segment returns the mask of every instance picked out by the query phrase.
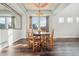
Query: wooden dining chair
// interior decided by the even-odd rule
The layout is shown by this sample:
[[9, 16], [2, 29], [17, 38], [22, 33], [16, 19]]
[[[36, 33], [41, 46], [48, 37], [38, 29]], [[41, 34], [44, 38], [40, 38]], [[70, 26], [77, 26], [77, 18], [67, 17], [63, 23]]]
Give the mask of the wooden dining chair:
[[33, 35], [33, 31], [30, 29], [29, 28], [28, 35], [28, 39], [29, 43], [27, 44], [29, 44], [29, 48], [32, 48], [34, 52], [35, 51], [38, 49], [39, 49], [40, 45], [40, 41], [37, 36], [35, 36]]
[[54, 37], [54, 32], [51, 32], [50, 35], [50, 48], [53, 48], [54, 46], [54, 40], [53, 35]]
[[28, 29], [28, 42], [29, 48], [32, 48], [34, 38], [33, 35], [32, 29]]
[[43, 49], [47, 48], [47, 40], [45, 35], [42, 35], [41, 38], [41, 44]]
[[47, 31], [42, 31], [43, 35], [41, 35], [41, 41], [42, 43], [41, 44], [44, 50], [45, 49], [46, 49], [48, 45], [48, 36], [50, 35], [44, 33], [47, 33]]

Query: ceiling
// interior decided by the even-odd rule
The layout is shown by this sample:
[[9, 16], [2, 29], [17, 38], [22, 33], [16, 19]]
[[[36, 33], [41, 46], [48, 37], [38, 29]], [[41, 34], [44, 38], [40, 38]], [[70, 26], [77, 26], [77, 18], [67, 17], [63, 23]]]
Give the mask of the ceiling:
[[0, 9], [1, 11], [6, 10], [7, 10], [5, 7], [0, 4]]
[[69, 5], [69, 3], [25, 3], [21, 4], [23, 5], [25, 9], [29, 11], [30, 14], [34, 13], [32, 14], [37, 14], [39, 11], [40, 10], [42, 14], [51, 14], [52, 13], [54, 15], [61, 11]]
[[[52, 15], [55, 15], [60, 12], [69, 5], [69, 3], [19, 3], [19, 4], [17, 3], [17, 4], [15, 3], [16, 4], [12, 3], [12, 4], [9, 4], [9, 3], [6, 4], [10, 7], [13, 8], [13, 10], [17, 11], [17, 12], [20, 11], [21, 14], [21, 11], [24, 12], [25, 14], [28, 13], [28, 14], [35, 14], [35, 15], [38, 15], [41, 14], [41, 15], [48, 14], [48, 15], [51, 15], [52, 14]], [[0, 10], [7, 10], [7, 8], [6, 8], [0, 4]], [[39, 10], [40, 10], [40, 13], [39, 13]], [[17, 10], [19, 10], [17, 11]]]
[[3, 5], [1, 3], [0, 5], [0, 16], [13, 16], [13, 13], [9, 11], [9, 9]]
[[[38, 9], [43, 10], [50, 10], [54, 9], [57, 4], [58, 6], [58, 3], [39, 3], [41, 4], [37, 3], [23, 3], [24, 7], [29, 10], [40, 10]], [[44, 6], [43, 7], [43, 5], [44, 5]], [[40, 7], [39, 8], [39, 6], [40, 6]], [[42, 6], [42, 7], [41, 8], [41, 6]]]

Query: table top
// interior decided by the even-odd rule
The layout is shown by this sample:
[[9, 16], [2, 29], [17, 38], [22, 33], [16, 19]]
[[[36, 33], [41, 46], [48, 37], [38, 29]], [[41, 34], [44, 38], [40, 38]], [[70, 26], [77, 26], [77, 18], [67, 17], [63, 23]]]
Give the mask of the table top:
[[43, 32], [39, 33], [34, 33], [32, 34], [36, 36], [37, 34], [37, 36], [44, 35], [50, 35], [50, 32]]

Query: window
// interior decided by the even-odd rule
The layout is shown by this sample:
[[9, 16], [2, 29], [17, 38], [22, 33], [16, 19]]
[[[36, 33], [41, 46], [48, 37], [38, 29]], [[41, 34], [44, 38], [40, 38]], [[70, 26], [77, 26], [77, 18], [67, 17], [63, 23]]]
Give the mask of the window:
[[76, 20], [77, 23], [79, 23], [79, 17], [77, 17]]
[[5, 17], [0, 17], [0, 29], [5, 29], [5, 24], [6, 20], [5, 22]]
[[67, 22], [69, 23], [73, 23], [73, 18], [72, 17], [68, 17]]
[[48, 28], [47, 23], [48, 25], [47, 17], [41, 17], [43, 16], [39, 17], [41, 18], [33, 16], [32, 19], [32, 26], [33, 30], [39, 30], [39, 29], [43, 31], [45, 30], [49, 30], [46, 28]]
[[13, 16], [2, 16], [4, 17], [0, 16], [0, 29], [9, 29], [14, 28], [14, 21]]
[[39, 25], [39, 18], [37, 17], [32, 17], [32, 28], [36, 30], [38, 29]]
[[14, 28], [15, 27], [14, 23], [15, 19], [14, 18], [16, 17], [12, 16], [10, 17], [6, 17], [7, 22], [8, 26], [8, 29]]
[[11, 17], [8, 17], [6, 18], [8, 23], [8, 28], [12, 28], [11, 24], [12, 26], [12, 21]]
[[40, 29], [44, 30], [47, 29], [46, 22], [47, 24], [46, 17], [41, 17], [40, 20]]
[[59, 17], [59, 23], [64, 23], [64, 17]]

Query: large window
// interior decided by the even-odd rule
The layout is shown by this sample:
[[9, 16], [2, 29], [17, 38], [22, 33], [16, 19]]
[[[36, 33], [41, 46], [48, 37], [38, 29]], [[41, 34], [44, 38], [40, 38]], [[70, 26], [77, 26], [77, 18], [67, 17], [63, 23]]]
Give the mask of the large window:
[[39, 21], [38, 17], [32, 17], [32, 28], [36, 30], [38, 29], [39, 25]]
[[46, 26], [47, 22], [46, 17], [41, 17], [40, 20], [40, 29], [42, 30], [46, 30], [47, 28], [47, 24]]
[[36, 16], [32, 17], [32, 26], [33, 30], [39, 30], [39, 29], [43, 31], [48, 31], [48, 20], [47, 19], [49, 18], [45, 17], [34, 17]]
[[8, 27], [8, 28], [12, 28], [12, 21], [11, 17], [7, 17]]
[[9, 29], [13, 28], [14, 23], [13, 16], [0, 16], [0, 29]]
[[0, 29], [5, 29], [5, 17], [0, 17]]

